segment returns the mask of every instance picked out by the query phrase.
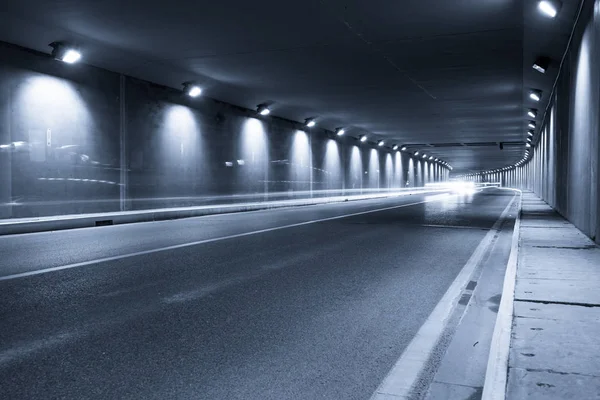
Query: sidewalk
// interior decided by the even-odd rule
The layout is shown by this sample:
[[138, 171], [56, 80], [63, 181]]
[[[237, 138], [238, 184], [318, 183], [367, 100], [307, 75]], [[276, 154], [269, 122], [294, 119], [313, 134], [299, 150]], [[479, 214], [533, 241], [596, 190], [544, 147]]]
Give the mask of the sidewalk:
[[523, 196], [519, 251], [514, 306], [514, 311], [506, 399], [550, 400], [555, 399], [600, 399], [600, 248], [571, 224], [561, 217], [535, 195], [524, 191]]

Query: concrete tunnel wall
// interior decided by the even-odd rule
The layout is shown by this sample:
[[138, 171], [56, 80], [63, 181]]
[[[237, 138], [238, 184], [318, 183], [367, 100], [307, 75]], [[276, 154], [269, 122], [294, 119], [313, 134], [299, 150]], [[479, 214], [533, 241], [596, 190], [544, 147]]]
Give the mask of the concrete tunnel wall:
[[476, 176], [477, 180], [499, 180], [506, 186], [531, 190], [535, 193], [592, 239], [600, 244], [600, 206], [598, 189], [600, 184], [600, 150], [599, 146], [600, 136], [600, 0], [586, 0], [583, 5], [582, 12], [575, 30], [572, 43], [567, 53], [548, 109], [545, 113], [541, 130], [534, 138], [531, 159], [521, 167], [493, 175]]
[[376, 148], [372, 143], [361, 143], [348, 135], [340, 138], [322, 129], [305, 130], [302, 124], [271, 116], [259, 117], [255, 112], [204, 97], [191, 99], [178, 90], [160, 86], [86, 65], [69, 65], [55, 61], [48, 56], [6, 44], [0, 43], [0, 208], [0, 218], [10, 218], [200, 205], [220, 203], [368, 193], [406, 187], [415, 187], [449, 178], [447, 169], [402, 152]]

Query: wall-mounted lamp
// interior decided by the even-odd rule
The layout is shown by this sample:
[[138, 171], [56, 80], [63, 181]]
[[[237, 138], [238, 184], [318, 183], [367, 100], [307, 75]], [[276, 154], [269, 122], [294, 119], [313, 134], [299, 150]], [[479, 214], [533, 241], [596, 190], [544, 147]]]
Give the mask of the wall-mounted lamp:
[[545, 15], [551, 18], [555, 18], [560, 10], [562, 6], [561, 2], [557, 0], [543, 0], [538, 2], [538, 9]]
[[81, 58], [81, 53], [75, 47], [62, 42], [53, 42], [48, 46], [52, 47], [52, 55], [55, 59], [71, 64], [78, 62]]
[[535, 61], [532, 67], [537, 71], [543, 74], [546, 72], [549, 67], [550, 63], [550, 58], [546, 57], [538, 57]]
[[193, 82], [186, 82], [182, 84], [184, 93], [191, 97], [197, 97], [202, 93], [202, 89]]
[[264, 104], [261, 104], [257, 106], [257, 113], [264, 116], [269, 115], [271, 111], [269, 107], [268, 106]]

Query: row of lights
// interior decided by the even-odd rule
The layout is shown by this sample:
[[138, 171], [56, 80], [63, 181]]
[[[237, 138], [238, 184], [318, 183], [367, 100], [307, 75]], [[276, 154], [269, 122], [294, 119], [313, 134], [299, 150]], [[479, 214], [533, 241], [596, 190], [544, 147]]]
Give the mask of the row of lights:
[[[422, 154], [422, 158], [438, 163], [452, 170], [452, 167], [446, 162], [432, 156], [428, 158], [426, 154]], [[267, 105], [263, 104], [257, 106], [257, 113], [264, 116], [270, 114], [270, 110]], [[305, 127], [310, 128], [316, 126], [316, 117], [311, 117], [306, 119], [305, 120]], [[408, 150], [407, 147], [408, 146], [395, 144], [391, 147], [393, 151], [401, 151], [405, 152]], [[334, 132], [338, 137], [343, 135], [347, 132], [343, 127], [337, 127]], [[368, 136], [365, 134], [359, 135], [358, 140], [363, 143], [368, 140]], [[384, 140], [380, 140], [376, 142], [378, 147], [382, 147], [386, 144]], [[418, 151], [413, 154], [416, 156], [420, 156]]]
[[[495, 173], [505, 171], [523, 165], [527, 160], [530, 154], [529, 150], [533, 146], [532, 141], [537, 125], [535, 120], [538, 115], [538, 110], [534, 108], [529, 108], [526, 115], [532, 119], [528, 123], [527, 128], [526, 149], [523, 158], [512, 166], [494, 170], [482, 172], [484, 174]], [[538, 2], [538, 10], [547, 17], [554, 18], [557, 16], [562, 6], [561, 0], [542, 0]], [[532, 67], [535, 70], [543, 74], [546, 72], [550, 64], [550, 58], [541, 56], [536, 59]], [[529, 92], [529, 98], [535, 102], [540, 102], [542, 98], [543, 92], [537, 89], [531, 89]], [[474, 174], [466, 175], [468, 177], [474, 176]]]
[[[528, 123], [527, 128], [526, 148], [523, 159], [516, 163], [515, 163], [514, 167], [520, 166], [526, 162], [530, 154], [529, 148], [530, 150], [532, 147], [532, 141], [537, 125], [535, 121], [538, 115], [538, 110], [534, 108], [530, 108], [526, 114], [532, 119]], [[562, 2], [559, 0], [540, 0], [538, 3], [538, 10], [544, 15], [551, 18], [555, 18], [562, 7]], [[546, 72], [550, 64], [550, 59], [547, 57], [538, 57], [533, 65], [533, 69], [543, 74]], [[535, 102], [540, 102], [543, 94], [541, 90], [531, 89], [529, 92], [529, 98]]]
[[[54, 42], [49, 45], [52, 47], [52, 56], [56, 59], [69, 64], [73, 64], [81, 60], [82, 56], [78, 49], [63, 42]], [[202, 93], [202, 88], [192, 81], [182, 83], [184, 93], [193, 98], [199, 97]], [[454, 168], [443, 160], [422, 153], [421, 157], [425, 160], [437, 163], [451, 170]], [[257, 106], [257, 113], [262, 116], [266, 116], [270, 114], [271, 110], [267, 104], [261, 104]], [[305, 127], [310, 128], [316, 126], [316, 118], [312, 117], [305, 119]], [[399, 151], [407, 152], [407, 146], [395, 144], [391, 147], [393, 151]], [[338, 137], [343, 136], [346, 132], [345, 128], [335, 128], [335, 133]], [[358, 137], [359, 141], [364, 143], [369, 138], [364, 134]], [[378, 147], [382, 147], [386, 144], [384, 140], [380, 140], [376, 142]], [[414, 151], [414, 156], [417, 157], [420, 155], [418, 151]]]
[[481, 175], [497, 173], [505, 172], [515, 168], [515, 166], [507, 166], [509, 167], [505, 167], [493, 170], [490, 170], [478, 173], [460, 175], [456, 178], [475, 177]]

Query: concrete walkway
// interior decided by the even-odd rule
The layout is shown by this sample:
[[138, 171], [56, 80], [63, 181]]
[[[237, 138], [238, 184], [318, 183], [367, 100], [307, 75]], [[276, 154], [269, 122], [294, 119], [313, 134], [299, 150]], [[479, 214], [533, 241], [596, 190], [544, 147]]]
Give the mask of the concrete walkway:
[[549, 400], [554, 399], [600, 399], [600, 248], [576, 228], [560, 216], [533, 194], [525, 192], [523, 198], [519, 256], [515, 294], [513, 326], [509, 362], [507, 399]]

